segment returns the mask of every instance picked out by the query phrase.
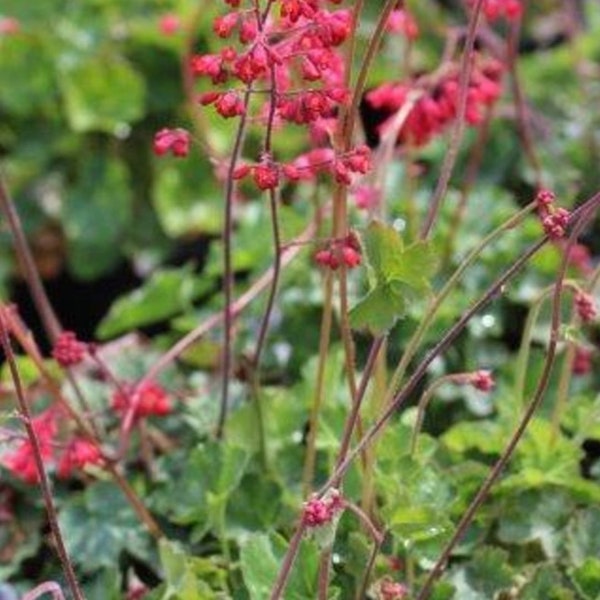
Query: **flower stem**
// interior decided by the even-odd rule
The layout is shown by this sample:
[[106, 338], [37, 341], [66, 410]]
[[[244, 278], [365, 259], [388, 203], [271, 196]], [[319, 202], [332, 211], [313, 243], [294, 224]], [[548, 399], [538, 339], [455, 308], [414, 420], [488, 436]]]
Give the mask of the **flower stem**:
[[447, 544], [430, 573], [415, 600], [425, 600], [429, 597], [433, 584], [442, 572], [456, 544], [462, 539], [477, 511], [486, 498], [490, 490], [499, 477], [525, 433], [530, 422], [542, 401], [549, 382], [555, 359], [561, 321], [561, 302], [564, 285], [564, 280], [568, 265], [568, 257], [570, 250], [584, 226], [600, 203], [600, 196], [595, 202], [589, 203], [579, 215], [569, 237], [560, 269], [553, 290], [552, 317], [549, 343], [543, 369], [535, 391], [518, 425], [498, 460], [491, 469], [487, 477], [469, 506], [461, 518], [452, 537]]
[[445, 154], [440, 174], [421, 232], [421, 239], [428, 238], [438, 215], [444, 197], [447, 191], [451, 176], [455, 166], [465, 126], [465, 117], [467, 105], [467, 95], [472, 72], [474, 48], [480, 14], [485, 0], [477, 0], [471, 14], [460, 71], [459, 82], [459, 93], [457, 113], [453, 128], [451, 132], [448, 149]]
[[45, 470], [42, 456], [42, 452], [38, 436], [34, 426], [32, 414], [22, 386], [21, 380], [9, 337], [6, 319], [6, 309], [1, 309], [0, 314], [0, 343], [3, 349], [15, 389], [19, 409], [32, 449], [41, 490], [51, 531], [55, 542], [57, 553], [74, 600], [85, 600], [81, 590], [59, 526], [58, 519], [50, 482]]

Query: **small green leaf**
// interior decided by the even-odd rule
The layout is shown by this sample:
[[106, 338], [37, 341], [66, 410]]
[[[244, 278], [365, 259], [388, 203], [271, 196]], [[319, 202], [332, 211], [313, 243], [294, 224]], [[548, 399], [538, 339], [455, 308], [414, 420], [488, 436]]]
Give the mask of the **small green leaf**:
[[368, 329], [375, 334], [380, 334], [393, 327], [397, 319], [404, 316], [408, 304], [429, 290], [429, 281], [436, 268], [435, 254], [428, 242], [418, 242], [405, 249], [401, 236], [393, 227], [374, 220], [367, 228], [362, 239], [370, 274], [371, 290], [350, 312], [351, 327]]
[[147, 560], [150, 555], [150, 539], [133, 510], [119, 489], [109, 482], [98, 482], [88, 487], [83, 494], [75, 496], [64, 505], [60, 513], [60, 526], [74, 562], [79, 565], [83, 572], [90, 573], [103, 567], [110, 568], [117, 563], [122, 552], [126, 551], [143, 560]]
[[478, 551], [476, 556], [464, 567], [457, 570], [450, 579], [456, 587], [456, 598], [463, 600], [489, 600], [496, 597], [497, 593], [508, 588], [512, 585], [512, 572], [508, 564], [508, 553], [498, 548], [484, 547]]
[[362, 242], [364, 247], [368, 262], [369, 267], [374, 271], [375, 278], [378, 283], [387, 281], [403, 259], [404, 246], [400, 235], [394, 228], [379, 221], [373, 221], [368, 226], [362, 238]]
[[180, 268], [158, 270], [138, 289], [118, 299], [111, 307], [108, 314], [101, 323], [98, 330], [98, 337], [104, 339], [172, 317], [190, 307], [192, 302], [210, 290], [213, 284], [211, 280], [206, 279], [202, 280], [195, 276], [191, 265]]
[[531, 580], [521, 590], [519, 596], [519, 600], [537, 600], [541, 599], [552, 600], [574, 600], [574, 596], [573, 592], [564, 587], [563, 579], [560, 572], [557, 567], [550, 565], [543, 565], [535, 571], [535, 573]]
[[366, 328], [375, 334], [380, 334], [392, 328], [398, 318], [404, 316], [405, 312], [405, 302], [402, 296], [395, 294], [390, 285], [383, 284], [374, 288], [362, 299], [354, 306], [350, 312], [350, 326], [357, 329]]
[[586, 558], [581, 565], [571, 570], [570, 576], [577, 589], [583, 596], [587, 600], [597, 600], [600, 596], [600, 558], [590, 556]]
[[87, 59], [63, 68], [59, 80], [64, 100], [67, 116], [72, 129], [77, 132], [98, 131], [114, 134], [117, 129], [140, 119], [144, 115], [145, 93], [144, 79], [121, 56], [108, 56]]
[[[288, 544], [279, 536], [267, 536], [262, 534], [252, 536], [242, 545], [240, 559], [243, 577], [249, 592], [251, 600], [263, 600], [269, 597]], [[319, 555], [316, 545], [308, 540], [303, 540], [301, 547], [286, 589], [285, 600], [304, 600], [317, 597], [317, 578], [319, 559]]]

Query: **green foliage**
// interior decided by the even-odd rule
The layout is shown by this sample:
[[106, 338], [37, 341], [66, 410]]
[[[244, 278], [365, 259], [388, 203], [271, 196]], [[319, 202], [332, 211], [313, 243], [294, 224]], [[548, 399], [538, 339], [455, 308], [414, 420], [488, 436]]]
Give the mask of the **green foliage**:
[[[277, 535], [270, 536], [258, 534], [250, 537], [241, 547], [241, 566], [244, 580], [250, 595], [251, 600], [261, 600], [268, 597], [275, 581], [287, 544]], [[316, 597], [317, 592], [316, 583], [319, 561], [319, 553], [315, 544], [305, 541], [302, 545], [293, 574], [288, 585], [285, 597], [290, 600], [301, 600]]]
[[191, 308], [193, 302], [210, 290], [213, 282], [209, 279], [201, 280], [194, 276], [191, 266], [176, 269], [164, 269], [154, 272], [142, 287], [129, 294], [118, 299], [111, 307], [108, 313], [98, 328], [98, 336], [102, 339], [107, 338], [173, 317], [179, 313]]
[[102, 568], [109, 568], [117, 564], [121, 556], [125, 552], [142, 560], [149, 560], [152, 556], [150, 538], [120, 490], [114, 484], [106, 482], [98, 482], [89, 486], [82, 494], [74, 496], [65, 502], [60, 513], [60, 527], [74, 561], [83, 572], [92, 573]]
[[369, 293], [357, 303], [350, 313], [351, 325], [355, 328], [366, 328], [377, 335], [392, 328], [397, 319], [405, 316], [408, 304], [415, 301], [429, 290], [431, 278], [436, 270], [436, 258], [430, 244], [426, 242], [417, 242], [405, 248], [400, 233], [393, 227], [374, 220], [367, 228], [362, 237], [362, 242], [368, 262], [371, 286]]

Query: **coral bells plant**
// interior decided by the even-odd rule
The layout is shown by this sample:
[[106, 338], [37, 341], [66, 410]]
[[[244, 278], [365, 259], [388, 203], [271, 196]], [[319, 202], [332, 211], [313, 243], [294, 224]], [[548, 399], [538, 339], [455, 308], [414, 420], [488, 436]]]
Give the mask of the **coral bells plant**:
[[70, 331], [65, 331], [60, 334], [55, 343], [52, 352], [53, 358], [63, 367], [69, 367], [77, 365], [83, 361], [88, 352], [88, 345], [78, 340], [75, 333]]
[[[1, 596], [17, 591], [27, 600], [48, 592], [79, 600], [98, 597], [300, 599], [596, 598], [600, 592], [598, 459], [597, 328], [600, 270], [595, 243], [600, 193], [594, 193], [597, 152], [588, 109], [600, 99], [590, 68], [600, 24], [546, 2], [531, 7], [518, 0], [468, 0], [461, 2], [381, 0], [235, 0], [162, 3], [105, 1], [107, 9], [74, 44], [67, 32], [84, 32], [89, 11], [60, 15], [60, 28], [47, 28], [50, 3], [13, 2], [20, 21], [0, 27], [0, 68], [2, 106], [0, 204], [4, 245], [11, 234], [16, 262], [6, 250], [0, 269], [0, 289], [28, 287], [35, 314], [0, 304], [0, 528]], [[127, 260], [137, 288], [111, 300], [101, 322], [53, 309], [37, 266], [45, 261], [48, 230], [69, 275], [111, 289], [112, 270]], [[86, 343], [60, 321], [63, 314], [85, 334]], [[51, 349], [29, 328], [39, 320]], [[557, 39], [540, 36], [550, 22]], [[27, 65], [30, 78], [10, 77]]]
[[[371, 90], [366, 94], [365, 101], [372, 109], [390, 117], [382, 122], [377, 129], [378, 136], [383, 136], [393, 120], [393, 115], [402, 109], [412, 92], [419, 91], [421, 95], [409, 112], [405, 121], [398, 134], [398, 143], [416, 146], [423, 146], [444, 132], [457, 117], [459, 105], [459, 67], [455, 64], [445, 66], [440, 72], [421, 76], [412, 81], [400, 82], [387, 82]], [[504, 70], [502, 63], [497, 60], [478, 55], [473, 67], [466, 99], [465, 119], [469, 125], [476, 126], [482, 122], [487, 109], [497, 101], [502, 91], [502, 77]]]

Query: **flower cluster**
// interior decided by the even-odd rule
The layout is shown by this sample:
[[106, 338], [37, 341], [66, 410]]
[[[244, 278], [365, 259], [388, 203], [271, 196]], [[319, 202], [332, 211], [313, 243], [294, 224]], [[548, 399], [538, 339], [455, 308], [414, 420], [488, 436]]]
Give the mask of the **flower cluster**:
[[574, 302], [576, 311], [580, 319], [585, 323], [591, 322], [596, 318], [598, 313], [594, 298], [590, 294], [580, 291], [575, 294]]
[[133, 406], [134, 416], [136, 419], [150, 416], [164, 416], [170, 413], [172, 409], [171, 400], [167, 393], [161, 385], [154, 381], [150, 380], [137, 387], [131, 384], [125, 384], [113, 394], [112, 401], [112, 408], [119, 412], [126, 412]]
[[409, 40], [415, 40], [419, 35], [419, 29], [417, 23], [412, 15], [405, 9], [394, 9], [391, 13], [386, 26], [387, 32], [400, 34], [404, 36]]
[[[523, 15], [523, 7], [520, 0], [484, 0], [482, 10], [484, 15], [488, 21], [492, 22], [503, 18], [509, 21], [516, 21]], [[468, 3], [471, 7], [475, 5], [476, 0], [468, 0]]]
[[338, 490], [331, 490], [327, 496], [321, 499], [314, 497], [304, 503], [302, 519], [305, 525], [310, 528], [318, 527], [329, 523], [344, 507], [344, 501]]
[[190, 146], [190, 134], [186, 130], [179, 128], [174, 129], [164, 128], [155, 134], [153, 147], [154, 153], [158, 156], [162, 156], [170, 152], [174, 157], [184, 157], [189, 154]]
[[0, 36], [7, 36], [14, 35], [20, 32], [21, 28], [21, 24], [16, 18], [12, 17], [2, 17], [0, 20]]
[[[419, 91], [421, 95], [412, 108], [398, 133], [398, 143], [422, 146], [444, 131], [450, 123], [456, 119], [459, 109], [460, 87], [460, 71], [458, 65], [451, 65], [438, 76], [424, 76], [412, 81], [396, 83], [386, 83], [368, 92], [364, 100], [368, 108], [381, 116], [377, 131], [378, 136], [382, 136], [393, 121], [393, 115], [399, 111], [409, 99], [409, 94]], [[501, 81], [503, 70], [501, 63], [495, 60], [478, 57], [474, 66], [467, 93], [465, 119], [467, 123], [473, 126], [480, 124], [484, 118], [484, 109], [494, 103], [502, 93]]]
[[71, 331], [63, 331], [56, 340], [52, 352], [53, 357], [64, 369], [78, 364], [84, 359], [88, 351], [88, 344], [78, 340], [75, 333]]
[[556, 197], [552, 191], [546, 189], [542, 189], [538, 191], [535, 199], [539, 216], [546, 235], [553, 240], [559, 240], [565, 236], [570, 217], [570, 212], [563, 208], [555, 206]]
[[[246, 10], [243, 0], [227, 2], [234, 10], [215, 19], [213, 29], [220, 38], [231, 42], [218, 53], [195, 55], [190, 60], [190, 70], [195, 77], [209, 79], [214, 88], [199, 95], [199, 103], [204, 106], [212, 106], [220, 116], [227, 119], [239, 117], [253, 111], [252, 121], [265, 123], [269, 131], [286, 123], [310, 127], [312, 132], [330, 132], [339, 107], [348, 101], [349, 95], [344, 86], [344, 59], [338, 48], [349, 36], [352, 26], [351, 11], [344, 9], [330, 10], [326, 4], [340, 4], [340, 0], [283, 0], [270, 1], [262, 13], [253, 5]], [[284, 178], [291, 182], [314, 178], [317, 173], [330, 172], [340, 184], [352, 184], [354, 174], [365, 174], [370, 167], [369, 149], [362, 147], [338, 156], [329, 148], [321, 148], [327, 158], [320, 161], [293, 161], [286, 164], [278, 162], [273, 156], [270, 147], [266, 147], [256, 164], [242, 164], [235, 169], [234, 179], [250, 177], [260, 190], [274, 190]]]
[[572, 367], [572, 370], [575, 375], [584, 375], [590, 373], [592, 370], [592, 365], [593, 351], [583, 346], [576, 346]]
[[[58, 477], [69, 478], [75, 470], [79, 470], [90, 464], [102, 464], [103, 459], [99, 448], [87, 440], [77, 437], [69, 441], [66, 447], [59, 451], [61, 445], [58, 439], [58, 425], [61, 415], [59, 410], [51, 407], [33, 419], [32, 424], [37, 436], [40, 447], [41, 458], [45, 465], [55, 465]], [[14, 450], [2, 456], [2, 465], [25, 483], [34, 484], [39, 482], [39, 475], [35, 459], [33, 447], [29, 439], [22, 439]]]
[[355, 268], [361, 264], [361, 249], [359, 241], [355, 234], [351, 232], [347, 236], [340, 240], [335, 240], [329, 243], [327, 247], [320, 250], [315, 254], [315, 262], [321, 266], [335, 270], [342, 264], [349, 268]]
[[74, 437], [67, 446], [57, 464], [57, 476], [63, 479], [70, 477], [73, 472], [82, 469], [87, 465], [100, 465], [103, 461], [102, 455], [98, 446], [86, 439], [79, 437]]
[[404, 584], [396, 582], [386, 577], [374, 583], [370, 590], [374, 598], [381, 600], [406, 600], [409, 596], [409, 588]]
[[478, 371], [467, 373], [460, 373], [452, 376], [453, 382], [463, 385], [470, 385], [476, 389], [483, 392], [488, 392], [492, 390], [495, 385], [495, 381], [490, 371], [486, 370], [478, 370]]

